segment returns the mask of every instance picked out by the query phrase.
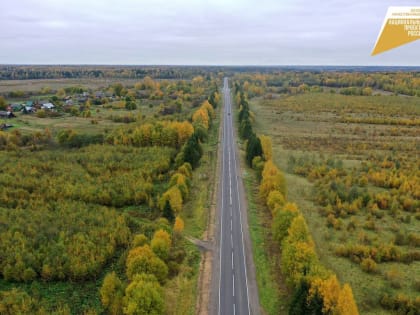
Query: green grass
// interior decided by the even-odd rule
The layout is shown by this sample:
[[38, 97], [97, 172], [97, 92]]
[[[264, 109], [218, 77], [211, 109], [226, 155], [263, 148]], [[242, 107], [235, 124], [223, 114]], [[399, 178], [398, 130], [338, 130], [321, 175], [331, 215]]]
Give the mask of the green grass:
[[[6, 93], [12, 91], [38, 92], [45, 87], [49, 87], [54, 90], [71, 86], [82, 86], [88, 89], [98, 89], [109, 86], [114, 83], [120, 82], [124, 85], [133, 85], [142, 80], [138, 79], [110, 78], [103, 79], [99, 78], [85, 79], [69, 79], [62, 78], [58, 79], [43, 79], [21, 80], [4, 80], [0, 81], [0, 93]], [[45, 97], [43, 94], [39, 98]]]
[[[344, 228], [338, 231], [327, 227], [325, 217], [320, 214], [318, 205], [313, 202], [314, 185], [305, 178], [286, 172], [288, 157], [292, 154], [297, 158], [303, 155], [314, 155], [318, 158], [321, 154], [326, 158], [341, 159], [346, 170], [351, 172], [352, 168], [358, 168], [366, 157], [377, 152], [390, 154], [385, 146], [376, 151], [374, 146], [392, 143], [396, 152], [412, 157], [414, 145], [410, 145], [416, 127], [409, 128], [398, 127], [405, 135], [396, 137], [392, 135], [393, 126], [361, 123], [345, 125], [339, 122], [340, 117], [347, 115], [358, 117], [372, 116], [377, 117], [411, 117], [420, 110], [416, 98], [405, 98], [389, 96], [365, 97], [333, 95], [326, 93], [284, 96], [275, 100], [253, 99], [250, 106], [256, 116], [255, 127], [256, 133], [270, 135], [273, 140], [273, 155], [275, 163], [285, 172], [288, 190], [288, 201], [296, 203], [304, 215], [316, 245], [317, 252], [323, 265], [335, 272], [341, 282], [350, 284], [361, 314], [376, 315], [393, 313], [380, 307], [379, 302], [381, 296], [386, 292], [394, 294], [402, 293], [412, 298], [418, 297], [418, 292], [414, 288], [414, 284], [420, 273], [420, 261], [409, 264], [397, 263], [379, 263], [377, 274], [368, 274], [362, 271], [360, 266], [345, 258], [337, 257], [334, 253], [334, 246], [348, 242], [359, 243], [358, 238], [365, 234], [374, 243], [387, 243], [393, 241], [395, 225], [399, 230], [418, 231], [419, 224], [417, 219], [412, 218], [411, 223], [404, 223], [394, 219], [385, 210], [383, 219], [374, 219], [378, 230], [372, 231], [362, 228], [368, 218], [368, 213], [362, 212], [352, 217], [360, 223], [355, 231], [347, 231], [346, 227], [351, 218], [342, 218]], [[402, 288], [392, 288], [385, 275], [390, 269], [397, 269]], [[351, 149], [361, 143], [367, 143], [366, 148], [355, 150]], [[384, 189], [368, 185], [368, 189], [376, 192]], [[330, 142], [319, 142], [328, 138]]]
[[[213, 189], [216, 178], [215, 173], [217, 158], [216, 150], [218, 144], [218, 140], [220, 120], [220, 110], [216, 109], [217, 116], [213, 123], [213, 127], [209, 130], [208, 141], [202, 144], [203, 148], [203, 155], [200, 161], [200, 165], [194, 170], [189, 201], [184, 206], [182, 216], [185, 224], [184, 235], [200, 239], [208, 227], [209, 213], [211, 205], [213, 193]], [[165, 286], [168, 301], [173, 301], [171, 307], [167, 311], [168, 314], [179, 315], [192, 315], [196, 314], [196, 304], [198, 293], [198, 285], [200, 261], [200, 252], [195, 245], [185, 240], [186, 243], [188, 266], [180, 275], [173, 279]]]
[[258, 287], [260, 303], [266, 314], [272, 315], [279, 314], [287, 314], [288, 299], [287, 292], [279, 284], [279, 278], [274, 270], [278, 264], [269, 253], [268, 249], [270, 240], [269, 239], [270, 229], [267, 225], [267, 218], [263, 216], [264, 207], [256, 202], [257, 194], [257, 182], [254, 174], [244, 170], [243, 174], [248, 206], [248, 218], [251, 240], [253, 245], [252, 247]]
[[202, 144], [203, 148], [203, 155], [200, 161], [199, 167], [194, 170], [194, 174], [192, 182], [192, 187], [191, 196], [195, 197], [188, 202], [184, 205], [185, 233], [196, 238], [201, 238], [207, 227], [211, 203], [212, 191], [212, 187], [214, 186], [216, 165], [217, 159], [216, 150], [218, 141], [219, 119], [218, 117], [209, 131], [209, 137], [207, 142]]

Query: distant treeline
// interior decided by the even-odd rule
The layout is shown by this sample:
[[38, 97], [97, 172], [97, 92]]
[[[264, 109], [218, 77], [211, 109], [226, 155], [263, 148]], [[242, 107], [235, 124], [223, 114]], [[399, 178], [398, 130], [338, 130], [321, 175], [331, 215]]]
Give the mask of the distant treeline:
[[[362, 73], [382, 72], [380, 73], [395, 72], [407, 72], [418, 73], [420, 67], [372, 67], [350, 66], [173, 66], [157, 65], [153, 66], [129, 65], [0, 65], [0, 80], [52, 79], [71, 78], [112, 78], [141, 79], [147, 76], [157, 79], [191, 79], [196, 76], [200, 76], [207, 77], [213, 75], [232, 75], [236, 73], [252, 72], [263, 74], [280, 74], [285, 72], [296, 73], [306, 73], [310, 72], [316, 74], [327, 72], [331, 73], [338, 72], [353, 73], [357, 72]], [[321, 81], [314, 84], [323, 85]]]
[[220, 70], [219, 68], [184, 66], [175, 67], [173, 66], [107, 66], [85, 65], [0, 65], [0, 80], [54, 79], [71, 78], [113, 78], [136, 79], [141, 79], [147, 76], [157, 79], [191, 79], [196, 76], [200, 75], [206, 77]]

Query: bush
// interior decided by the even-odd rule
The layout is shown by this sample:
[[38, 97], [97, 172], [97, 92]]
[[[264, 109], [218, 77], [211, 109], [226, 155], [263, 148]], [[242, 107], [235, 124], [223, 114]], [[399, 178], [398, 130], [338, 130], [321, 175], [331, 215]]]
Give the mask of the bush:
[[373, 259], [369, 258], [365, 258], [361, 261], [360, 265], [363, 271], [369, 273], [376, 273], [377, 271], [377, 265], [375, 261]]
[[415, 315], [419, 314], [420, 308], [420, 299], [418, 298], [412, 300], [408, 297], [403, 294], [399, 294], [395, 296], [391, 296], [386, 294], [380, 299], [380, 304], [386, 309], [393, 310], [397, 312], [397, 314], [409, 314], [407, 315], [415, 314]]
[[168, 273], [168, 269], [165, 263], [152, 251], [148, 245], [143, 246], [134, 248], [128, 254], [126, 262], [126, 271], [128, 279], [132, 280], [138, 274], [145, 273], [154, 275], [158, 279], [160, 283], [165, 283]]
[[277, 190], [274, 190], [270, 192], [267, 198], [267, 205], [273, 216], [277, 210], [285, 204], [285, 200], [284, 196], [281, 192]]
[[144, 273], [135, 275], [131, 283], [127, 286], [123, 300], [123, 313], [127, 315], [144, 315], [148, 314], [153, 315], [159, 315], [164, 313], [164, 291], [153, 275], [145, 274]]
[[287, 236], [289, 227], [290, 227], [291, 223], [298, 213], [296, 212], [287, 211], [281, 210], [276, 213], [273, 220], [272, 225], [272, 231], [274, 240], [280, 245], [285, 237]]
[[104, 279], [103, 284], [100, 290], [101, 301], [103, 306], [107, 309], [108, 313], [112, 315], [116, 315], [121, 314], [122, 308], [122, 301], [124, 293], [124, 287], [121, 281], [118, 277], [115, 272], [111, 272], [106, 275]]
[[391, 286], [396, 289], [398, 289], [402, 287], [402, 282], [403, 280], [400, 272], [395, 268], [393, 268], [385, 273], [385, 279], [390, 282]]

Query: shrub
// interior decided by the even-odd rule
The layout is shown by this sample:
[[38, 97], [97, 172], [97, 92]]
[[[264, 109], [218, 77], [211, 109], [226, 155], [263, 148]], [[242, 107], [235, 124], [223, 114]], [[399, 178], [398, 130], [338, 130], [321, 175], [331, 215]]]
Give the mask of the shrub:
[[125, 291], [125, 295], [123, 299], [123, 313], [127, 315], [159, 315], [164, 313], [164, 291], [154, 276], [142, 273], [135, 276], [132, 281], [127, 287]]
[[282, 210], [276, 212], [272, 223], [272, 231], [274, 240], [276, 240], [279, 245], [280, 245], [284, 238], [287, 236], [289, 227], [290, 227], [291, 223], [296, 216], [297, 216], [297, 212], [295, 212]]
[[376, 263], [373, 259], [369, 258], [363, 258], [360, 264], [362, 270], [368, 273], [376, 273], [377, 271], [377, 265]]
[[397, 289], [401, 288], [403, 279], [402, 278], [401, 273], [396, 268], [392, 268], [392, 269], [386, 272], [385, 275], [385, 279], [390, 282], [391, 286], [396, 289]]
[[267, 205], [273, 216], [275, 213], [276, 209], [280, 208], [281, 207], [285, 204], [285, 200], [284, 196], [281, 192], [277, 190], [274, 190], [270, 192], [267, 198]]
[[128, 254], [126, 262], [126, 268], [127, 277], [131, 280], [138, 274], [142, 273], [153, 274], [161, 283], [165, 282], [168, 273], [168, 269], [165, 263], [152, 251], [148, 245], [143, 246], [134, 248]]
[[121, 314], [122, 308], [122, 301], [124, 293], [124, 287], [121, 281], [115, 273], [116, 272], [112, 272], [107, 274], [104, 279], [103, 284], [100, 290], [101, 301], [103, 306], [107, 309], [108, 313], [112, 315], [116, 315]]

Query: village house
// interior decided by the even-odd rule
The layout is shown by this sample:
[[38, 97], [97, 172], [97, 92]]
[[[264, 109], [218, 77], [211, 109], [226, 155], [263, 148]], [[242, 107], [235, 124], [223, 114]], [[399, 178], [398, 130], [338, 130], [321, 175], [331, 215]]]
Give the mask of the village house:
[[52, 110], [56, 107], [55, 106], [53, 103], [49, 102], [45, 103], [44, 102], [41, 106], [41, 109], [48, 110]]
[[0, 111], [0, 118], [12, 118], [17, 117], [12, 113], [14, 112], [8, 111]]

